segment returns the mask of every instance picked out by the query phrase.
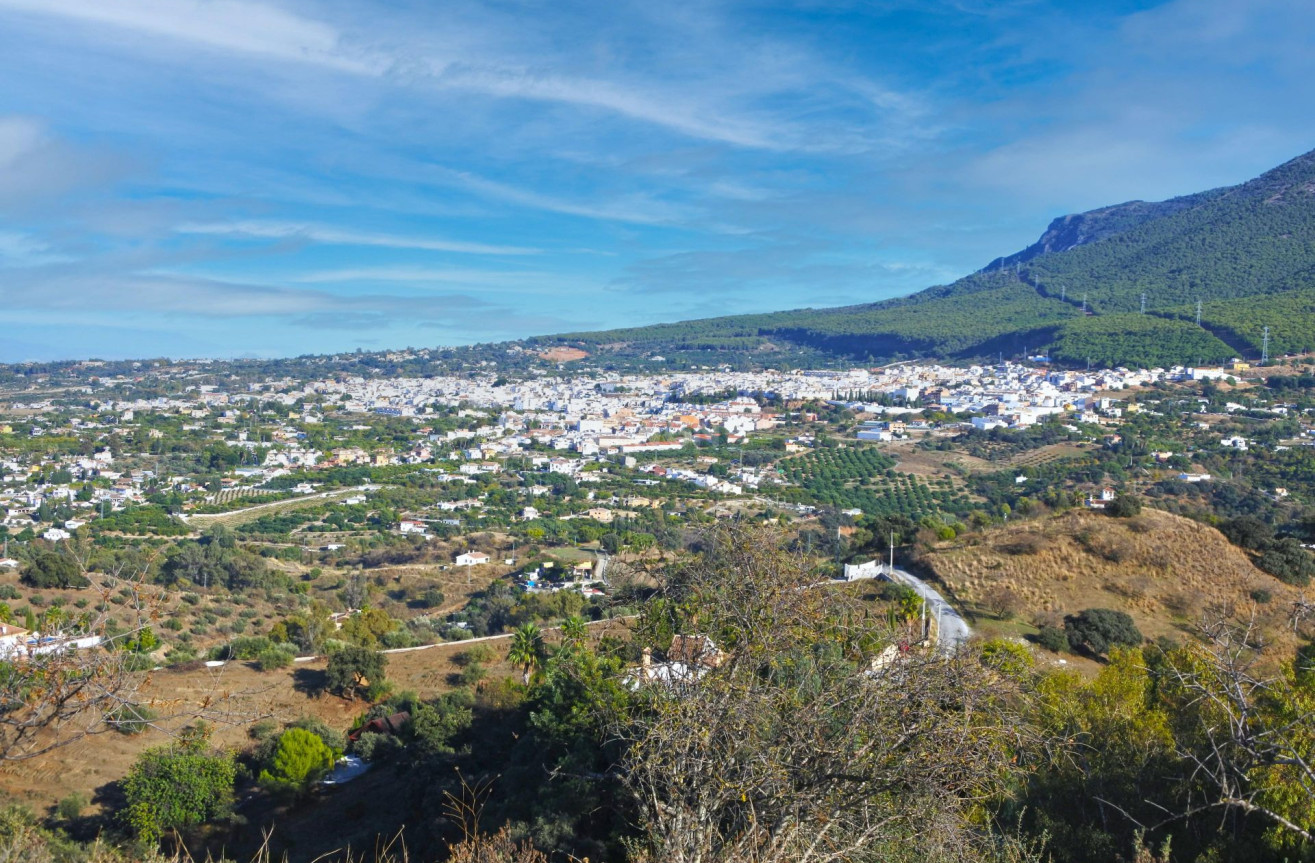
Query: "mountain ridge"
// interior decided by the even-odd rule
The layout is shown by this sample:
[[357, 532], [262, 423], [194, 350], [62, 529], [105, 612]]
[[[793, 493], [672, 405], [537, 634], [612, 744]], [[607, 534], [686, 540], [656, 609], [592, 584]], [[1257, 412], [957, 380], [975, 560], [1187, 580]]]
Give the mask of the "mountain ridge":
[[[1102, 362], [1119, 365], [1182, 364], [1218, 361], [1242, 352], [1258, 353], [1263, 325], [1278, 329], [1270, 346], [1283, 351], [1315, 349], [1315, 307], [1305, 296], [1315, 297], [1315, 153], [1313, 149], [1243, 183], [1154, 202], [1136, 200], [1055, 218], [1034, 243], [950, 284], [929, 287], [904, 297], [842, 307], [728, 316], [588, 333], [569, 333], [524, 340], [531, 345], [570, 344], [592, 352], [620, 356], [742, 354], [788, 348], [837, 359], [883, 361], [923, 357], [961, 360], [1044, 349], [1062, 363]], [[1269, 324], [1265, 305], [1249, 299], [1263, 294], [1286, 313]], [[1199, 327], [1192, 312], [1198, 301], [1204, 306]]]

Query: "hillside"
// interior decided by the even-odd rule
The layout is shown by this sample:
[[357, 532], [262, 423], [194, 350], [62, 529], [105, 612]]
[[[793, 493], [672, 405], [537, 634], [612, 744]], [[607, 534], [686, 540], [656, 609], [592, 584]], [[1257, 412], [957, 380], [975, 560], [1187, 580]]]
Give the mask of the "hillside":
[[1257, 606], [1260, 619], [1275, 639], [1284, 639], [1283, 617], [1300, 591], [1255, 568], [1248, 556], [1212, 527], [1158, 510], [1146, 509], [1134, 519], [1116, 519], [1099, 512], [1074, 511], [1038, 520], [1007, 524], [958, 542], [946, 543], [923, 556], [922, 563], [950, 590], [954, 600], [989, 617], [993, 598], [1006, 591], [1012, 593], [1020, 621], [1058, 623], [1063, 616], [1096, 606], [1128, 612], [1145, 635], [1181, 638], [1208, 606], [1247, 608], [1253, 603], [1252, 591], [1268, 591], [1269, 601]]
[[[535, 346], [571, 345], [593, 353], [636, 356], [698, 351], [738, 355], [789, 348], [856, 360], [883, 361], [915, 357], [965, 359], [1048, 350], [1057, 362], [1139, 365], [1215, 362], [1237, 354], [1258, 355], [1261, 327], [1271, 326], [1271, 352], [1303, 350], [1315, 345], [1315, 154], [1314, 150], [1245, 183], [1155, 203], [1136, 201], [1055, 219], [1036, 243], [950, 285], [929, 288], [909, 297], [856, 306], [725, 317], [590, 333], [571, 333], [529, 340]], [[1194, 310], [1198, 299], [1204, 305], [1199, 328]]]

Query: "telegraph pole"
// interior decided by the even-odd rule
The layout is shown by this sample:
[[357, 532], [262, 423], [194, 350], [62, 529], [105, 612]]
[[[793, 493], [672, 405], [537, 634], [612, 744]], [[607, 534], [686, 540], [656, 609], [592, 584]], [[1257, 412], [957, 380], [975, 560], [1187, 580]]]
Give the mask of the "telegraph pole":
[[1146, 300], [1147, 296], [1145, 291], [1142, 291], [1140, 298], [1140, 313], [1144, 315], [1146, 311]]
[[1202, 308], [1202, 301], [1198, 298], [1196, 305], [1196, 324], [1199, 328], [1201, 326]]
[[1265, 326], [1263, 329], [1262, 342], [1262, 354], [1261, 363], [1263, 364], [1267, 362], [1269, 357], [1268, 351], [1269, 333], [1269, 327]]

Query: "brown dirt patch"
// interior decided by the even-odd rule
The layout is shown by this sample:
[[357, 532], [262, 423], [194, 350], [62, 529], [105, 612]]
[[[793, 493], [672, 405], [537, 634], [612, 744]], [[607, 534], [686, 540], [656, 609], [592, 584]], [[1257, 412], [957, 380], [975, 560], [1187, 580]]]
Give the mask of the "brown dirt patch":
[[538, 356], [550, 362], [568, 362], [580, 360], [590, 356], [587, 352], [578, 348], [564, 347], [555, 347], [544, 350], [538, 353]]
[[[322, 658], [281, 670], [261, 673], [245, 662], [232, 662], [221, 668], [152, 672], [144, 684], [141, 692], [160, 714], [182, 717], [130, 737], [113, 731], [81, 739], [37, 758], [0, 765], [0, 791], [40, 812], [75, 791], [95, 800], [99, 791], [124, 777], [142, 750], [169, 743], [173, 732], [200, 711], [214, 727], [213, 739], [217, 746], [241, 749], [251, 744], [246, 730], [253, 722], [268, 718], [282, 723], [311, 715], [344, 732], [349, 728], [354, 718], [368, 708], [368, 703], [315, 692], [316, 685], [327, 664]], [[387, 675], [396, 692], [411, 690], [426, 698], [451, 690], [449, 676], [461, 671], [455, 658], [471, 646], [471, 642], [453, 642], [421, 650], [388, 654]], [[497, 659], [488, 665], [490, 680], [518, 673], [504, 661], [510, 634], [482, 642], [492, 647]], [[615, 621], [591, 626], [594, 637], [623, 624]], [[545, 633], [551, 643], [553, 633]]]

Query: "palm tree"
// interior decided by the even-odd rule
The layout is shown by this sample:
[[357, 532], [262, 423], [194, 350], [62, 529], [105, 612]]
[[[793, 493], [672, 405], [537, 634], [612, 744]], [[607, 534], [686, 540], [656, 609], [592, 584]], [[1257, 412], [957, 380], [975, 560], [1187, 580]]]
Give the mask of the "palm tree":
[[569, 645], [577, 647], [584, 644], [588, 639], [587, 625], [584, 619], [577, 615], [572, 615], [563, 620], [561, 627], [561, 635], [563, 643]]
[[907, 621], [916, 621], [922, 613], [924, 601], [917, 593], [911, 590], [900, 598], [899, 603], [900, 614], [903, 619]]
[[533, 623], [527, 622], [514, 631], [508, 656], [509, 662], [523, 669], [523, 681], [525, 685], [529, 684], [534, 673], [541, 668], [543, 656], [543, 645], [541, 633]]

